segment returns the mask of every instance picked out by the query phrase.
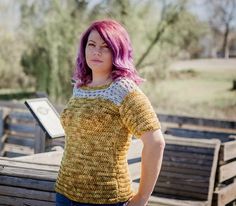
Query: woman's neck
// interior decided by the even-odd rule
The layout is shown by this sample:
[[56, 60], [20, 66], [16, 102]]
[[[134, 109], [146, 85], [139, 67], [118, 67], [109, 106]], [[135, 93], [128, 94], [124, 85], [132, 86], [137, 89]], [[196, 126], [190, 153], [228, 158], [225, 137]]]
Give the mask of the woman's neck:
[[98, 86], [107, 84], [111, 82], [112, 80], [110, 73], [109, 75], [105, 76], [106, 75], [100, 76], [93, 76], [92, 81], [87, 85], [90, 86]]

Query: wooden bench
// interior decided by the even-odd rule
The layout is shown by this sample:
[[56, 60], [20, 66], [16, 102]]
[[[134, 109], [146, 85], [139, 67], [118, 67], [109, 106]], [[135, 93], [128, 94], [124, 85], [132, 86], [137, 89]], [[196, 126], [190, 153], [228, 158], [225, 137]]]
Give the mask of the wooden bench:
[[50, 164], [51, 165], [36, 163], [29, 163], [21, 161], [6, 159], [1, 159], [0, 162], [0, 205], [23, 206], [27, 205], [28, 206], [55, 206], [55, 197], [54, 186], [56, 177], [58, 172], [59, 166]]
[[[152, 197], [150, 198], [149, 205], [172, 206], [203, 206], [211, 205], [211, 201], [214, 187], [215, 174], [220, 143], [218, 140], [195, 140], [191, 141], [185, 138], [177, 138], [166, 135], [166, 146], [162, 169]], [[62, 151], [56, 151], [15, 158], [14, 159], [4, 158], [0, 159], [0, 202], [5, 204], [21, 206], [24, 205], [42, 205], [49, 206], [54, 205], [55, 194], [54, 189], [54, 185], [59, 167], [60, 161], [62, 155]], [[133, 140], [128, 155], [128, 161], [130, 173], [133, 183], [133, 187], [137, 189], [140, 176], [142, 142], [139, 140]]]
[[29, 113], [25, 113], [17, 111], [13, 112], [4, 110], [0, 112], [1, 119], [2, 123], [2, 126], [3, 130], [1, 138], [1, 156], [7, 156], [11, 157], [32, 154], [34, 154], [34, 143], [35, 127], [35, 123], [33, 118]]
[[[186, 138], [178, 138], [165, 135], [166, 142], [166, 146], [164, 154], [163, 163], [161, 171], [152, 196], [149, 201], [149, 205], [168, 206], [203, 206], [211, 205], [212, 201], [218, 156], [220, 144], [220, 140], [205, 140], [203, 139], [193, 140]], [[133, 184], [137, 186], [139, 179], [135, 179]]]
[[197, 139], [201, 138], [208, 139], [219, 139], [221, 142], [219, 160], [217, 167], [217, 173], [215, 186], [214, 190], [213, 203], [214, 206], [223, 206], [229, 203], [234, 202], [236, 203], [236, 135], [236, 121], [217, 120], [211, 119], [199, 118], [180, 116], [167, 116], [163, 115], [161, 118], [163, 125], [165, 125], [164, 133], [167, 134], [173, 135], [177, 137], [185, 137], [193, 139]]
[[31, 113], [24, 108], [19, 109], [5, 108], [0, 109], [0, 156], [13, 157], [29, 155], [42, 152], [49, 151], [56, 146], [64, 147], [64, 138], [51, 139], [46, 137], [46, 135], [36, 122]]

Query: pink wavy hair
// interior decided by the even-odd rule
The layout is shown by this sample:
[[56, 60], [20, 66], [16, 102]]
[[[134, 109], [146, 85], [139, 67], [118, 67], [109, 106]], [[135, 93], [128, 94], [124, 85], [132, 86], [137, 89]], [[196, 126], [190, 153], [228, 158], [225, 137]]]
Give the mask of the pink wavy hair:
[[85, 85], [92, 81], [92, 70], [88, 66], [86, 62], [85, 55], [85, 50], [87, 42], [89, 35], [92, 30], [96, 30], [112, 51], [113, 66], [111, 76], [113, 80], [114, 80], [120, 77], [127, 77], [133, 80], [137, 84], [143, 83], [144, 79], [139, 76], [135, 67], [133, 63], [133, 51], [128, 33], [122, 25], [117, 22], [113, 20], [102, 20], [100, 21], [96, 21], [92, 23], [82, 35], [80, 41], [80, 46], [76, 60], [76, 63], [74, 73], [72, 79], [77, 82], [76, 85], [77, 87]]

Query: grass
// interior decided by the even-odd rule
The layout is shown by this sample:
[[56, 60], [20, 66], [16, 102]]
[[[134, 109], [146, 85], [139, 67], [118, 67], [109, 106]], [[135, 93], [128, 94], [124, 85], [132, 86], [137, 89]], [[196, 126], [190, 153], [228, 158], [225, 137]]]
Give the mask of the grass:
[[0, 92], [0, 100], [20, 100], [26, 98], [30, 98], [35, 95], [35, 89], [31, 88], [27, 88], [29, 89], [1, 89]]
[[194, 68], [171, 70], [168, 79], [161, 81], [156, 81], [155, 83], [145, 82], [142, 87], [144, 91], [147, 95], [158, 113], [163, 113], [185, 115], [199, 117], [223, 119], [236, 121], [236, 91], [231, 91], [233, 84], [233, 79], [236, 79], [236, 64], [234, 69], [221, 69], [213, 70], [215, 69]]

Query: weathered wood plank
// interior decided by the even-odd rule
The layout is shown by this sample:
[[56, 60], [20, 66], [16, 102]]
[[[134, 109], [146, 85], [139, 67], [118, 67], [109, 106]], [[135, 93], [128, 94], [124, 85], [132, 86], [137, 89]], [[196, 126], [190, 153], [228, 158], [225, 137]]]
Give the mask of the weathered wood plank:
[[57, 176], [57, 172], [49, 171], [40, 170], [28, 169], [22, 168], [4, 167], [0, 166], [0, 174], [2, 175], [11, 176], [27, 178], [37, 179], [42, 180], [46, 180], [55, 181]]
[[30, 189], [20, 188], [17, 187], [3, 186], [0, 185], [0, 195], [8, 196], [21, 197], [38, 200], [50, 201], [54, 201], [55, 199], [55, 192], [48, 192]]
[[13, 132], [14, 130], [14, 132], [25, 133], [34, 133], [35, 131], [35, 127], [33, 125], [29, 124], [19, 125], [20, 124], [10, 123], [6, 125], [5, 129]]
[[221, 188], [216, 191], [214, 191], [214, 199], [216, 200], [216, 204], [218, 204], [215, 206], [224, 206], [228, 203], [229, 203], [234, 200], [236, 199], [236, 181], [233, 183], [228, 185], [223, 188]]
[[0, 195], [0, 202], [4, 203], [4, 205], [2, 206], [14, 206], [12, 205], [17, 206], [55, 206], [55, 202], [42, 201], [38, 200], [22, 198], [10, 196], [6, 196]]
[[20, 112], [14, 111], [15, 112], [11, 112], [8, 116], [9, 119], [12, 120], [16, 119], [17, 120], [28, 122], [33, 122], [31, 123], [35, 122], [35, 120], [32, 114], [28, 111], [24, 111]]
[[[154, 195], [159, 197], [160, 196], [163, 194], [163, 195], [168, 194], [169, 197], [172, 196], [177, 199], [183, 199], [192, 200], [205, 201], [207, 200], [208, 192], [208, 188], [203, 194], [204, 190], [196, 189], [196, 187], [190, 187], [185, 187], [186, 189], [185, 191], [183, 187], [181, 190], [179, 188], [181, 187], [178, 187], [174, 190], [170, 190], [170, 188], [168, 187], [164, 187], [164, 185], [159, 185], [162, 187], [156, 188], [155, 187]], [[177, 185], [172, 185], [175, 186]], [[193, 188], [194, 188], [194, 192], [193, 189]]]
[[[3, 139], [4, 131], [4, 123], [3, 116], [3, 112], [4, 111], [0, 110], [0, 153], [3, 153], [1, 152], [5, 141], [5, 139]], [[0, 155], [1, 157], [2, 155], [3, 154]]]
[[[186, 162], [192, 162], [192, 163], [196, 161], [200, 162], [201, 161], [203, 165], [204, 165], [203, 159], [205, 161], [206, 161], [205, 165], [206, 164], [207, 166], [207, 161], [208, 162], [212, 161], [213, 157], [213, 155], [208, 155], [197, 153], [184, 152], [183, 150], [182, 152], [171, 150], [172, 151], [166, 150], [165, 149], [164, 155], [165, 157], [163, 158], [171, 159], [175, 160], [181, 162], [179, 161]], [[190, 154], [191, 156], [191, 157], [189, 156]]]
[[35, 179], [28, 178], [16, 177], [8, 176], [4, 175], [0, 175], [0, 185], [16, 186], [19, 187], [24, 188], [28, 188], [40, 190], [45, 191], [50, 191], [54, 192], [54, 188], [55, 182], [53, 181], [47, 181]]
[[[153, 195], [149, 198], [148, 202], [148, 206], [207, 206], [209, 205], [208, 201], [193, 201], [183, 200], [160, 197], [157, 197]], [[139, 183], [133, 182], [132, 181], [132, 186], [135, 191], [138, 191]]]
[[220, 148], [220, 145], [221, 143], [218, 139], [215, 143], [214, 159], [213, 160], [211, 167], [211, 173], [209, 181], [209, 186], [208, 197], [209, 205], [211, 205], [212, 201], [214, 188], [215, 184], [216, 175], [218, 160], [218, 156]]
[[[166, 188], [168, 190], [170, 186], [171, 186], [175, 187], [176, 191], [183, 191], [193, 193], [191, 192], [197, 193], [199, 193], [195, 195], [204, 196], [205, 199], [207, 199], [206, 193], [207, 195], [208, 193], [208, 191], [209, 182], [206, 182], [208, 185], [202, 186], [205, 184], [201, 185], [198, 182], [197, 186], [192, 184], [191, 185], [189, 181], [188, 183], [190, 184], [179, 184], [180, 180], [179, 182], [172, 181], [174, 182], [167, 181], [161, 182], [163, 181], [157, 181], [157, 184], [154, 186], [157, 188], [156, 192], [158, 189], [158, 187], [161, 187], [162, 189]], [[168, 192], [167, 190], [167, 192], [166, 195]]]
[[170, 135], [165, 135], [165, 139], [168, 144], [172, 144], [177, 145], [194, 147], [211, 148], [215, 148], [217, 144], [218, 146], [220, 143], [221, 142], [217, 139], [194, 139], [194, 140], [190, 138], [178, 137]]
[[[174, 183], [172, 184], [182, 185], [183, 183], [183, 179], [179, 178], [178, 179], [173, 175], [172, 177], [161, 175], [160, 175], [157, 182], [157, 188], [160, 181], [161, 182], [167, 184]], [[196, 187], [200, 187], [207, 188], [209, 187], [209, 180], [203, 179], [203, 178], [196, 181], [194, 179], [194, 184]], [[193, 180], [191, 181], [184, 181], [184, 185], [188, 185], [193, 186], [192, 182], [193, 182]]]
[[170, 122], [175, 123], [181, 125], [186, 124], [203, 126], [216, 127], [223, 128], [236, 129], [236, 122], [234, 121], [219, 120], [213, 119], [203, 118], [189, 117], [187, 116], [173, 115], [157, 114], [158, 117], [160, 121], [165, 122]]
[[236, 140], [232, 141], [226, 142], [221, 145], [220, 154], [220, 160], [222, 161], [226, 161], [236, 158]]
[[229, 136], [233, 134], [231, 133], [217, 132], [201, 131], [188, 129], [176, 128], [167, 128], [165, 132], [167, 134], [168, 134], [181, 137], [194, 138], [200, 138], [211, 139], [215, 138], [221, 140], [222, 142], [226, 142], [229, 141]]
[[32, 169], [38, 170], [51, 171], [57, 172], [59, 170], [59, 166], [57, 165], [52, 165], [35, 163], [31, 163], [18, 160], [12, 160], [0, 158], [0, 166], [5, 167], [19, 168]]
[[[218, 182], [220, 183], [224, 182], [224, 181], [234, 177], [236, 177], [236, 161], [234, 161], [229, 163], [228, 163], [219, 167], [218, 170]], [[236, 151], [236, 148], [235, 149]]]
[[34, 150], [32, 148], [25, 146], [18, 145], [6, 143], [4, 143], [2, 150], [4, 153], [7, 152], [12, 152], [21, 154], [25, 155], [29, 154], [33, 154], [34, 152]]
[[203, 125], [191, 125], [187, 124], [181, 125], [181, 128], [178, 124], [165, 122], [161, 122], [162, 126], [162, 131], [165, 132], [167, 128], [176, 128], [189, 129], [199, 131], [217, 132], [228, 133], [233, 133], [231, 134], [235, 133], [235, 129], [226, 128], [212, 127], [207, 126]]
[[23, 133], [14, 131], [6, 130], [5, 129], [5, 133], [8, 137], [13, 138], [18, 138], [27, 139], [34, 140], [35, 136], [34, 138], [34, 133]]
[[182, 200], [174, 199], [159, 197], [152, 196], [149, 198], [148, 205], [149, 206], [205, 206], [209, 205], [208, 201], [194, 201]]
[[60, 164], [62, 157], [64, 151], [62, 150], [60, 151], [54, 151], [42, 153], [35, 154], [21, 157], [17, 157], [13, 159], [15, 160], [19, 160], [25, 162], [41, 164], [56, 165], [60, 166]]
[[182, 145], [178, 145], [178, 147], [177, 147], [173, 144], [168, 144], [165, 146], [165, 150], [181, 151], [183, 151], [184, 149], [185, 152], [194, 153], [192, 152], [197, 153], [204, 154], [208, 155], [206, 154], [212, 155], [214, 152], [214, 148], [205, 148], [207, 147], [203, 148], [194, 146], [187, 145], [187, 146]]
[[[197, 176], [195, 175], [202, 176], [206, 177], [208, 176], [209, 178], [209, 173], [210, 169], [209, 167], [205, 167], [204, 170], [201, 170], [201, 168], [192, 168], [188, 164], [186, 168], [184, 165], [173, 164], [169, 164], [167, 167], [166, 163], [167, 164], [164, 160], [162, 167], [163, 174], [166, 171], [171, 172], [175, 174], [176, 172], [177, 174], [179, 173], [187, 175], [188, 173], [188, 175]], [[196, 165], [197, 164], [193, 165], [196, 166]]]
[[5, 153], [4, 151], [4, 156], [7, 157], [12, 158], [26, 156], [26, 154], [22, 154], [13, 152], [6, 151]]
[[208, 176], [204, 176], [188, 174], [180, 173], [175, 173], [167, 171], [161, 171], [160, 176], [161, 179], [163, 177], [168, 178], [166, 177], [171, 178], [171, 177], [174, 178], [182, 179], [184, 185], [184, 182], [192, 182], [192, 184], [193, 186], [196, 181], [201, 182], [209, 182], [210, 175]]
[[10, 144], [21, 145], [26, 146], [32, 148], [34, 148], [34, 139], [21, 137], [19, 136], [8, 136], [8, 137], [5, 142]]
[[194, 162], [189, 162], [185, 161], [179, 162], [176, 158], [173, 162], [173, 159], [169, 158], [165, 158], [162, 164], [162, 170], [166, 169], [164, 168], [171, 169], [171, 167], [177, 168], [182, 169], [180, 168], [185, 168], [187, 172], [190, 169], [191, 170], [195, 169], [197, 172], [197, 170], [201, 170], [203, 173], [211, 171], [210, 170], [210, 169], [208, 165], [204, 163], [206, 163], [207, 162], [203, 162], [201, 165], [201, 168], [199, 168], [199, 166]]

